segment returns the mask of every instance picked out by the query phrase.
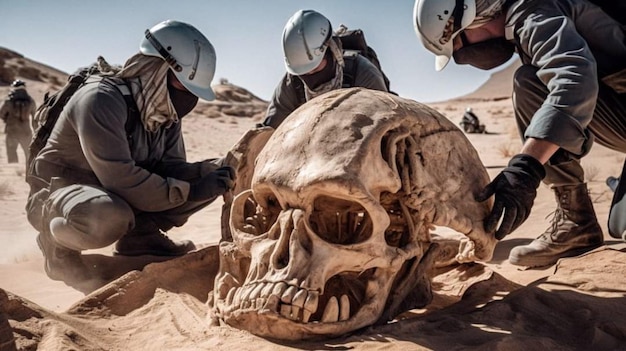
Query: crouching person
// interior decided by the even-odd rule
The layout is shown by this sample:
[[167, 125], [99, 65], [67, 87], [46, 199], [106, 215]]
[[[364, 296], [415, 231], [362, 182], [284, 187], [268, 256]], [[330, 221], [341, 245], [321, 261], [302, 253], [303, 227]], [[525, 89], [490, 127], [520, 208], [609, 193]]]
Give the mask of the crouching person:
[[46, 272], [52, 280], [88, 279], [89, 272], [81, 259], [81, 251], [105, 247], [115, 243], [115, 255], [133, 255], [180, 256], [196, 248], [191, 241], [173, 241], [164, 233], [173, 227], [182, 226], [192, 214], [205, 207], [231, 188], [235, 179], [234, 170], [215, 159], [192, 163], [187, 163], [180, 120], [195, 107], [198, 99], [212, 100], [214, 95], [210, 85], [215, 69], [215, 52], [210, 42], [193, 26], [178, 21], [165, 21], [146, 31], [139, 53], [129, 58], [121, 70], [111, 76], [90, 79], [75, 92], [64, 107], [45, 145], [34, 159], [29, 176], [30, 192], [27, 208], [29, 222], [39, 233], [37, 241], [44, 255]]

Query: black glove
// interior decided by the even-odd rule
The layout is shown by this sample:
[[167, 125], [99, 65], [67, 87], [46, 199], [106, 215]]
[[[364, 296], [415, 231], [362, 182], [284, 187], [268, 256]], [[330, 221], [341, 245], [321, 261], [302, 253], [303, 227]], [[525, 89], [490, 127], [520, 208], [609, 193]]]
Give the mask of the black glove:
[[537, 189], [541, 181], [545, 176], [545, 170], [542, 164], [537, 160], [531, 156], [522, 154], [517, 154], [509, 162], [508, 167], [504, 168], [498, 176], [489, 184], [485, 188], [475, 199], [480, 202], [487, 200], [490, 197], [495, 194], [495, 200], [491, 213], [484, 219], [484, 229], [489, 233], [494, 231], [501, 217], [503, 216], [501, 224], [495, 233], [496, 239], [500, 240], [520, 226], [528, 217], [531, 211], [532, 206], [537, 193]]
[[236, 173], [234, 168], [230, 166], [223, 166], [192, 183], [191, 184], [188, 200], [193, 201], [201, 201], [208, 200], [223, 194], [227, 191], [233, 188], [236, 177]]

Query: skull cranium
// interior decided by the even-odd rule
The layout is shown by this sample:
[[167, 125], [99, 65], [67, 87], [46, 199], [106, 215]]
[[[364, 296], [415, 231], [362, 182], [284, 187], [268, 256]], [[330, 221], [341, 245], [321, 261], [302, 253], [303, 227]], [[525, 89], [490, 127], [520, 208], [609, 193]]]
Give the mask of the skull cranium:
[[437, 112], [419, 103], [381, 92], [355, 88], [331, 92], [300, 107], [277, 129], [258, 156], [250, 190], [239, 193], [232, 205], [230, 223], [233, 241], [220, 243], [220, 271], [215, 280], [214, 314], [226, 323], [262, 336], [294, 340], [341, 335], [378, 322], [384, 322], [407, 309], [426, 306], [431, 300], [430, 273], [436, 250], [430, 236], [433, 225], [449, 227], [468, 237], [460, 246], [457, 261], [489, 260], [495, 245], [494, 236], [484, 232], [482, 222], [490, 207], [489, 202], [477, 203], [473, 197], [489, 180], [476, 152], [459, 129]]

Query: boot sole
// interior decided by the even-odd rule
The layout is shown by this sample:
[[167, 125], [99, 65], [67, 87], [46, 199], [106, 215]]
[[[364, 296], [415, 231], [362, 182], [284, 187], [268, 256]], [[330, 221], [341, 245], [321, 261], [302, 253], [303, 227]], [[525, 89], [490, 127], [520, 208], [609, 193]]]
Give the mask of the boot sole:
[[49, 261], [47, 257], [41, 237], [41, 232], [37, 237], [36, 239], [38, 246], [44, 257], [44, 270], [46, 274], [49, 278], [53, 280], [58, 281], [63, 280], [57, 275], [53, 274], [49, 266]]
[[514, 265], [520, 266], [524, 266], [532, 268], [542, 267], [549, 266], [556, 264], [559, 259], [578, 256], [585, 253], [595, 249], [603, 245], [604, 244], [596, 244], [598, 245], [589, 246], [581, 248], [573, 249], [549, 256], [530, 256], [525, 258], [521, 258], [516, 255], [510, 254], [509, 258], [509, 262]]
[[82, 281], [86, 281], [92, 278], [91, 277], [86, 266], [82, 262], [74, 262], [72, 269], [68, 271], [61, 268], [59, 269], [52, 269], [50, 266], [50, 261], [46, 253], [45, 246], [42, 241], [41, 232], [36, 239], [38, 246], [42, 253], [44, 257], [44, 270], [46, 274], [51, 280], [68, 282], [69, 281], [75, 282]]

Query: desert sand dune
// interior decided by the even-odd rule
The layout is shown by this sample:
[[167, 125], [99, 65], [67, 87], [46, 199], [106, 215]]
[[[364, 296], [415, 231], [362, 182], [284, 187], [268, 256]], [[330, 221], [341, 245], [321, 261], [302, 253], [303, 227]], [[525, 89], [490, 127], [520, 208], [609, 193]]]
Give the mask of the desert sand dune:
[[[367, 328], [336, 339], [293, 343], [265, 339], [224, 325], [215, 325], [208, 308], [216, 267], [217, 245], [221, 236], [220, 219], [223, 201], [218, 201], [191, 218], [188, 224], [169, 233], [175, 239], [192, 239], [200, 249], [180, 259], [146, 265], [150, 258], [113, 258], [111, 247], [85, 252], [86, 259], [100, 278], [86, 284], [73, 286], [48, 279], [43, 269], [43, 258], [35, 242], [36, 233], [27, 222], [24, 209], [28, 188], [24, 180], [24, 163], [6, 165], [4, 134], [0, 134], [0, 281], [0, 350], [138, 350], [334, 350], [338, 349], [389, 350], [626, 350], [626, 244], [607, 236], [606, 221], [612, 195], [604, 180], [620, 172], [625, 156], [597, 145], [583, 161], [596, 211], [605, 234], [605, 246], [580, 257], [564, 259], [554, 266], [537, 269], [524, 269], [508, 264], [507, 257], [512, 247], [529, 242], [548, 227], [551, 212], [555, 209], [554, 194], [545, 186], [541, 185], [530, 217], [518, 230], [498, 243], [492, 261], [440, 268], [433, 280], [434, 300], [427, 308], [405, 312], [391, 323]], [[224, 156], [246, 131], [262, 120], [266, 102], [234, 84], [223, 84], [215, 87], [219, 101], [199, 104], [193, 114], [182, 120], [190, 161]], [[514, 126], [511, 102], [502, 88], [509, 86], [512, 72], [510, 68], [497, 73], [476, 92], [457, 99], [429, 104], [457, 125], [466, 107], [471, 106], [489, 133], [467, 135], [491, 177], [495, 176], [521, 144]], [[26, 81], [29, 91], [38, 102], [46, 91], [57, 88], [66, 78], [65, 74], [1, 48], [2, 77], [12, 74]], [[0, 95], [5, 97], [9, 86], [0, 85]]]

